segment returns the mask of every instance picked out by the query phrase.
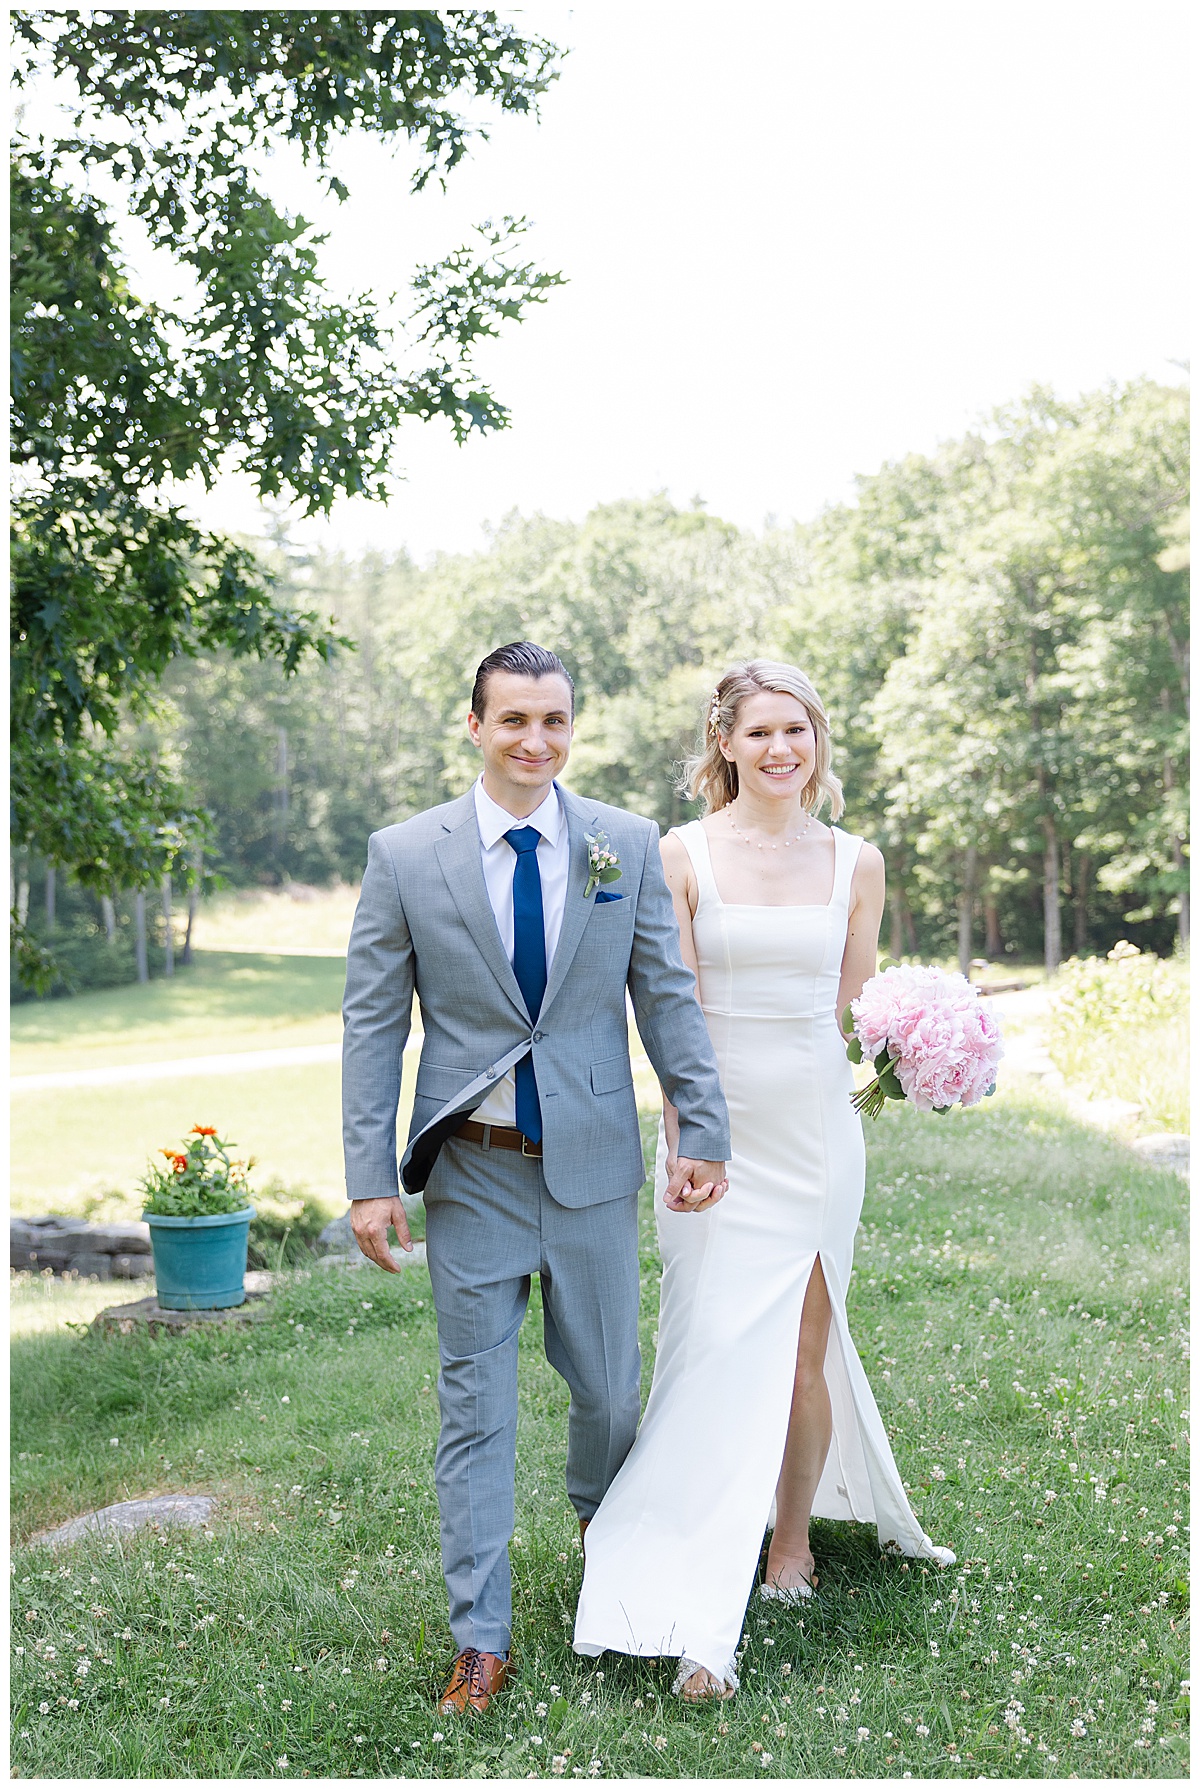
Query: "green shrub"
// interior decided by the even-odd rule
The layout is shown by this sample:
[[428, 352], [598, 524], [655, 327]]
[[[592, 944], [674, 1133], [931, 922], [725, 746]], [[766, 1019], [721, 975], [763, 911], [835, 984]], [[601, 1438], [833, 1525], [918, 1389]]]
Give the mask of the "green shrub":
[[1116, 1096], [1137, 1102], [1144, 1120], [1156, 1127], [1186, 1133], [1189, 1128], [1188, 1067], [1188, 964], [1185, 958], [1162, 959], [1142, 952], [1123, 940], [1104, 958], [1074, 959], [1063, 965], [1053, 985], [1047, 1043], [1052, 1060], [1069, 1082], [1095, 1097]]
[[304, 1265], [314, 1259], [318, 1237], [330, 1219], [330, 1213], [305, 1189], [291, 1189], [281, 1180], [274, 1178], [252, 1196], [256, 1214], [250, 1224], [248, 1260], [251, 1267], [276, 1269], [286, 1265]]
[[[129, 985], [137, 981], [136, 956], [131, 925], [121, 925], [110, 943], [102, 927], [85, 918], [78, 917], [67, 926], [58, 926], [53, 933], [32, 927], [37, 942], [52, 951], [58, 974], [45, 998], [60, 998], [80, 992]], [[10, 964], [10, 1004], [17, 1005], [39, 997], [18, 982], [14, 967]], [[152, 940], [148, 943], [148, 965], [151, 973], [161, 972], [165, 958], [162, 947]]]

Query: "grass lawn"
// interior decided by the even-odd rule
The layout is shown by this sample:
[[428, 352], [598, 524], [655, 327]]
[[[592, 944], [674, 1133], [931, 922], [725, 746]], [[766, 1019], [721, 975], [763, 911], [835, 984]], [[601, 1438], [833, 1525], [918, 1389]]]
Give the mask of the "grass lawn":
[[[141, 1208], [135, 1185], [156, 1150], [178, 1141], [196, 1122], [213, 1122], [257, 1161], [256, 1185], [276, 1177], [295, 1190], [309, 1190], [334, 1213], [344, 1209], [339, 1065], [335, 1062], [98, 1086], [17, 1090], [11, 1106], [11, 1209], [21, 1213], [55, 1211], [75, 1215], [136, 1216]], [[195, 963], [169, 980], [16, 1007], [12, 1016], [12, 1073], [54, 1072], [340, 1042], [344, 960], [226, 952], [197, 952]], [[401, 1120], [406, 1124], [411, 1105], [412, 1075], [408, 1077]]]
[[[185, 1338], [107, 1337], [43, 1327], [56, 1298], [84, 1317], [98, 1288], [22, 1288], [13, 1353], [14, 1770], [27, 1777], [358, 1776], [1179, 1777], [1187, 1773], [1186, 1188], [1016, 1083], [980, 1110], [939, 1120], [891, 1107], [869, 1132], [869, 1186], [849, 1313], [904, 1475], [928, 1531], [959, 1554], [947, 1572], [880, 1559], [871, 1530], [826, 1522], [814, 1532], [822, 1588], [803, 1614], [751, 1604], [734, 1702], [687, 1709], [668, 1694], [672, 1667], [652, 1661], [575, 1658], [568, 1643], [581, 1570], [574, 1520], [562, 1490], [566, 1392], [540, 1353], [536, 1286], [523, 1341], [514, 1585], [516, 1686], [479, 1722], [437, 1721], [431, 1704], [450, 1657], [431, 1467], [437, 1428], [435, 1327], [426, 1272], [318, 1272], [285, 1280], [259, 1323]], [[24, 1544], [31, 1534], [91, 1506], [171, 1488], [215, 1493], [212, 1530], [148, 1532], [120, 1543], [93, 1537], [53, 1556]], [[649, 1372], [659, 1274], [644, 1197], [642, 1325]]]
[[320, 888], [293, 884], [283, 889], [227, 890], [201, 902], [193, 938], [205, 951], [281, 951], [289, 953], [327, 953], [344, 957], [359, 893], [358, 885], [339, 884]]
[[11, 1011], [11, 1072], [16, 1075], [51, 1072], [337, 1041], [341, 1035], [340, 1006], [345, 974], [344, 958], [197, 950], [192, 965], [179, 968], [173, 978], [16, 1006]]
[[[341, 1136], [339, 1063], [333, 1062], [94, 1086], [16, 1090], [11, 1107], [10, 1199], [16, 1214], [53, 1212], [111, 1219], [139, 1215], [138, 1180], [157, 1150], [175, 1143], [197, 1123], [213, 1123], [256, 1161], [255, 1185], [277, 1178], [296, 1192], [308, 1191], [335, 1216], [345, 1209]], [[340, 1042], [340, 1007], [345, 969], [343, 959], [198, 951], [195, 963], [171, 980], [16, 1007], [12, 1016], [12, 1071], [15, 1075], [65, 1071]], [[407, 1132], [420, 1038], [417, 1032], [406, 1055], [399, 1120], [401, 1136]], [[640, 1098], [656, 1101], [657, 1084], [634, 1031], [635, 1079]]]

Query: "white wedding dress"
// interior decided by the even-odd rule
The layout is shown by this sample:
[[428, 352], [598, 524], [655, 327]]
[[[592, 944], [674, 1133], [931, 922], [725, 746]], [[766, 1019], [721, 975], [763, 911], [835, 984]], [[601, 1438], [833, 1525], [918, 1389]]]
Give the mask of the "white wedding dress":
[[700, 894], [693, 929], [705, 1012], [730, 1113], [732, 1144], [726, 1196], [706, 1213], [673, 1213], [664, 1206], [665, 1146], [661, 1134], [654, 1186], [663, 1271], [657, 1352], [652, 1387], [636, 1442], [587, 1530], [585, 1572], [575, 1630], [575, 1652], [683, 1656], [734, 1682], [732, 1664], [773, 1502], [787, 1434], [801, 1314], [809, 1276], [819, 1255], [833, 1313], [825, 1365], [833, 1415], [833, 1438], [812, 1514], [875, 1524], [883, 1548], [950, 1564], [953, 1554], [933, 1546], [907, 1500], [875, 1402], [847, 1326], [846, 1296], [864, 1190], [865, 1156], [861, 1122], [850, 1103], [854, 1085], [836, 1015], [851, 880], [862, 840], [835, 829], [835, 880], [828, 906], [727, 906], [717, 894], [705, 831], [697, 820], [676, 830], [693, 864]]

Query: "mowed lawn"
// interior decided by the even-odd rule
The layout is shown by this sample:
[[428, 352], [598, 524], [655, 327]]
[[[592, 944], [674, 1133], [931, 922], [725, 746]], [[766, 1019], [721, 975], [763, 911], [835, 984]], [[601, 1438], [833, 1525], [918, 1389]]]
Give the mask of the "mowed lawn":
[[[939, 1119], [892, 1107], [868, 1131], [869, 1189], [849, 1300], [851, 1325], [912, 1496], [930, 1533], [959, 1554], [947, 1571], [880, 1558], [871, 1529], [825, 1522], [815, 1532], [821, 1591], [801, 1613], [752, 1602], [740, 1662], [743, 1688], [733, 1703], [688, 1709], [670, 1696], [667, 1663], [574, 1657], [569, 1640], [582, 1563], [562, 1483], [567, 1396], [540, 1351], [536, 1284], [522, 1342], [515, 1583], [515, 1687], [479, 1722], [438, 1720], [432, 1702], [450, 1657], [432, 1470], [437, 1425], [435, 1324], [424, 1268], [390, 1278], [368, 1268], [285, 1277], [260, 1322], [173, 1340], [46, 1328], [56, 1298], [78, 1319], [83, 1289], [19, 1291], [13, 1353], [14, 1769], [23, 1776], [784, 1777], [1182, 1777], [1187, 1771], [1188, 1668], [1186, 1186], [1084, 1126], [1017, 1076], [984, 1108]], [[211, 1492], [218, 1501], [209, 1529], [89, 1539], [53, 1556], [25, 1543], [37, 1531], [91, 1506], [166, 1489]], [[643, 1344], [649, 1376], [659, 1274], [648, 1193], [643, 1195]]]
[[[149, 1159], [199, 1123], [211, 1123], [256, 1161], [255, 1184], [276, 1178], [339, 1209], [344, 1201], [340, 1132], [340, 1072], [336, 1059], [312, 1064], [133, 1080], [106, 1085], [14, 1090], [11, 1108], [11, 1177], [13, 1210], [24, 1213], [51, 1211], [135, 1216], [140, 1208], [136, 1187]], [[321, 1045], [335, 1048], [340, 1041], [343, 958], [203, 951], [172, 979], [13, 1008], [11, 1070], [15, 1077]]]
[[[252, 1184], [278, 1179], [293, 1191], [310, 1193], [333, 1214], [345, 1209], [340, 1107], [340, 1064], [334, 1059], [318, 1063], [206, 1073], [87, 1086], [15, 1089], [11, 1101], [11, 1202], [15, 1213], [60, 1212], [73, 1215], [136, 1216], [141, 1208], [136, 1185], [156, 1151], [176, 1143], [197, 1123], [212, 1123], [257, 1163]], [[168, 980], [13, 1008], [11, 1073], [16, 1076], [85, 1070], [340, 1043], [344, 958], [272, 953], [198, 951], [193, 965]], [[414, 1007], [414, 1033], [406, 1055], [399, 1120], [402, 1137], [408, 1124], [419, 1041], [419, 1015]], [[640, 1096], [652, 1101], [657, 1085], [634, 1032], [635, 1077]]]

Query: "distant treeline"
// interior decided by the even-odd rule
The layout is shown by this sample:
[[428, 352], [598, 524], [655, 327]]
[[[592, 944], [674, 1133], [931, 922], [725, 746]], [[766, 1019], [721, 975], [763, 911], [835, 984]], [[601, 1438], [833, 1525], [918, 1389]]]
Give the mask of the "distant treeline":
[[878, 842], [887, 857], [891, 905], [882, 943], [892, 953], [1061, 956], [1109, 947], [1120, 935], [1160, 952], [1187, 937], [1188, 609], [1186, 391], [1140, 382], [1065, 402], [1042, 390], [930, 457], [913, 456], [860, 481], [856, 498], [805, 526], [748, 534], [698, 508], [679, 510], [661, 496], [598, 507], [580, 524], [512, 515], [477, 555], [442, 557], [423, 570], [403, 556], [348, 559], [273, 548], [283, 587], [329, 611], [358, 648], [285, 681], [275, 665], [215, 658], [178, 664], [166, 680], [174, 715], [160, 737], [216, 823], [208, 863], [237, 884], [359, 877], [369, 831], [462, 791], [478, 769], [463, 728], [474, 664], [495, 643], [528, 636], [557, 650], [577, 681], [578, 727], [568, 780], [576, 789], [654, 816], [664, 827], [690, 816], [672, 771], [692, 747], [715, 677], [735, 655], [786, 657], [807, 669], [831, 714], [848, 827]]

